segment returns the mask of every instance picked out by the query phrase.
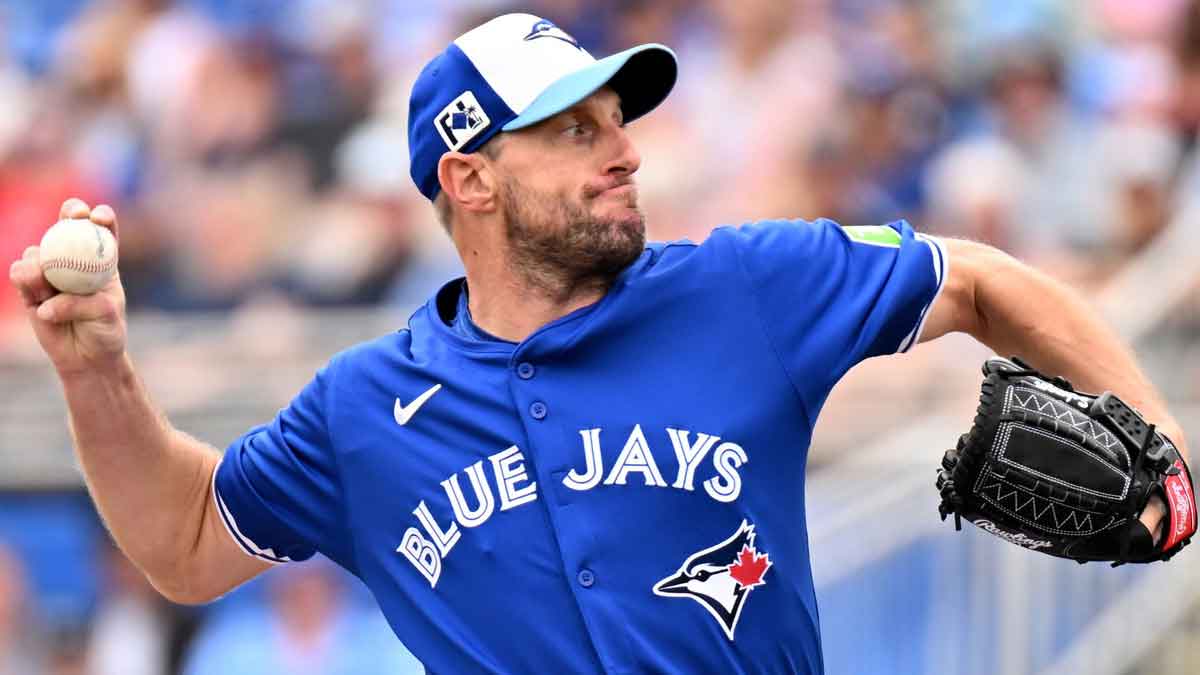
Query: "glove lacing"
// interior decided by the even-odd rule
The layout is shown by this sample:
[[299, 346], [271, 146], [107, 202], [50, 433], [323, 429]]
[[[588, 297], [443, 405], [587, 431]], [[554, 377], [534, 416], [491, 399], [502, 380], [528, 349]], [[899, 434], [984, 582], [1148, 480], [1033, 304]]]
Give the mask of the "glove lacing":
[[[1133, 481], [1137, 480], [1145, 458], [1155, 437], [1156, 426], [1150, 423], [1146, 435], [1133, 466], [1132, 473]], [[1115, 568], [1128, 562], [1128, 554], [1132, 536], [1132, 523], [1125, 527], [1122, 537], [1119, 558], [1110, 565]], [[1145, 506], [1131, 503], [1126, 514], [1127, 519], [1131, 520], [1137, 517], [1139, 509]]]

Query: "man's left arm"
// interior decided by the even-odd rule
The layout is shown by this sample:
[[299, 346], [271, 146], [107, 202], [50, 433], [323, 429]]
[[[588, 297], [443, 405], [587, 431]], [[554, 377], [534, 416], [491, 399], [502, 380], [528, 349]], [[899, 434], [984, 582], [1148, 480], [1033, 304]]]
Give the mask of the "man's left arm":
[[1098, 393], [1109, 389], [1140, 411], [1178, 446], [1185, 459], [1190, 462], [1183, 429], [1167, 410], [1165, 400], [1137, 365], [1134, 354], [1079, 294], [1041, 272], [992, 247], [980, 243], [951, 239], [941, 239], [948, 253], [949, 269], [941, 294], [934, 303], [921, 336], [922, 343], [954, 331], [968, 333], [1001, 356], [1018, 355], [1040, 371], [1065, 377], [1081, 390]]

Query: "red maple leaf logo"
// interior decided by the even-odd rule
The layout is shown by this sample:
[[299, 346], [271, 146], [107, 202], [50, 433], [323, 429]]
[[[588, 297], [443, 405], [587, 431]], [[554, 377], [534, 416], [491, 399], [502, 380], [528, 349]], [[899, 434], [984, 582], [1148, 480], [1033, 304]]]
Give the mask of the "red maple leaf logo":
[[769, 559], [769, 554], [758, 555], [756, 550], [744, 544], [735, 562], [729, 566], [730, 576], [742, 586], [746, 588], [751, 588], [763, 584], [762, 578], [772, 563]]

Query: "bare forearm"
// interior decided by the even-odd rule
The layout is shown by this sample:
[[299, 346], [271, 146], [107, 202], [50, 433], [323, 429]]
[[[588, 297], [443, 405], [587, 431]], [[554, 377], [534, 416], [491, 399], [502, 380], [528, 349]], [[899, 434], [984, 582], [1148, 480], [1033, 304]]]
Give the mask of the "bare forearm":
[[1161, 395], [1138, 366], [1134, 354], [1077, 293], [1046, 275], [1005, 256], [994, 273], [977, 283], [974, 290], [980, 325], [976, 336], [1000, 355], [1018, 354], [1044, 372], [1063, 375], [1081, 390], [1093, 392], [1111, 390], [1141, 411], [1186, 451], [1182, 429], [1171, 416]]
[[[150, 401], [126, 353], [125, 295], [118, 272], [92, 296], [60, 293], [49, 284], [42, 271], [40, 246], [31, 246], [10, 266], [9, 278], [22, 301], [31, 329], [62, 380], [78, 457], [97, 508], [121, 549], [137, 564], [161, 593], [180, 603], [206, 602], [266, 569], [267, 563], [246, 554], [229, 535], [208, 489], [219, 455], [211, 448], [172, 428]], [[59, 219], [89, 219], [97, 227], [107, 228], [119, 241], [116, 214], [104, 204], [93, 209], [80, 200], [71, 197], [61, 206]]]
[[76, 450], [90, 492], [103, 519], [122, 550], [135, 562], [160, 589], [179, 582], [180, 570], [196, 546], [203, 521], [211, 473], [217, 461], [215, 450], [173, 429], [153, 405], [127, 356], [105, 371], [92, 371], [62, 378]]

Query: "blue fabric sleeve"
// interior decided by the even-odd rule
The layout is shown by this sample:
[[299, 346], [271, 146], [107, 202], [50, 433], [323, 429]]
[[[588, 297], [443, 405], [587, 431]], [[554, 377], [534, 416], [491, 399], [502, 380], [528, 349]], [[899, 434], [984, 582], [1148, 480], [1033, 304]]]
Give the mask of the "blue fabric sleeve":
[[869, 357], [905, 351], [919, 339], [920, 328], [946, 277], [948, 259], [940, 242], [915, 232], [907, 222], [899, 221], [883, 226], [843, 228], [831, 220], [812, 221], [767, 221], [726, 230], [724, 235], [732, 238], [770, 338], [810, 413], [814, 416], [832, 387], [852, 366]]
[[282, 409], [271, 423], [254, 428], [229, 446], [214, 476], [213, 489], [217, 507], [230, 534], [249, 555], [274, 563], [283, 563], [308, 559], [318, 550], [354, 572], [343, 518], [344, 508], [339, 473], [327, 425], [327, 395], [329, 372], [327, 367], [321, 371], [286, 408]]

